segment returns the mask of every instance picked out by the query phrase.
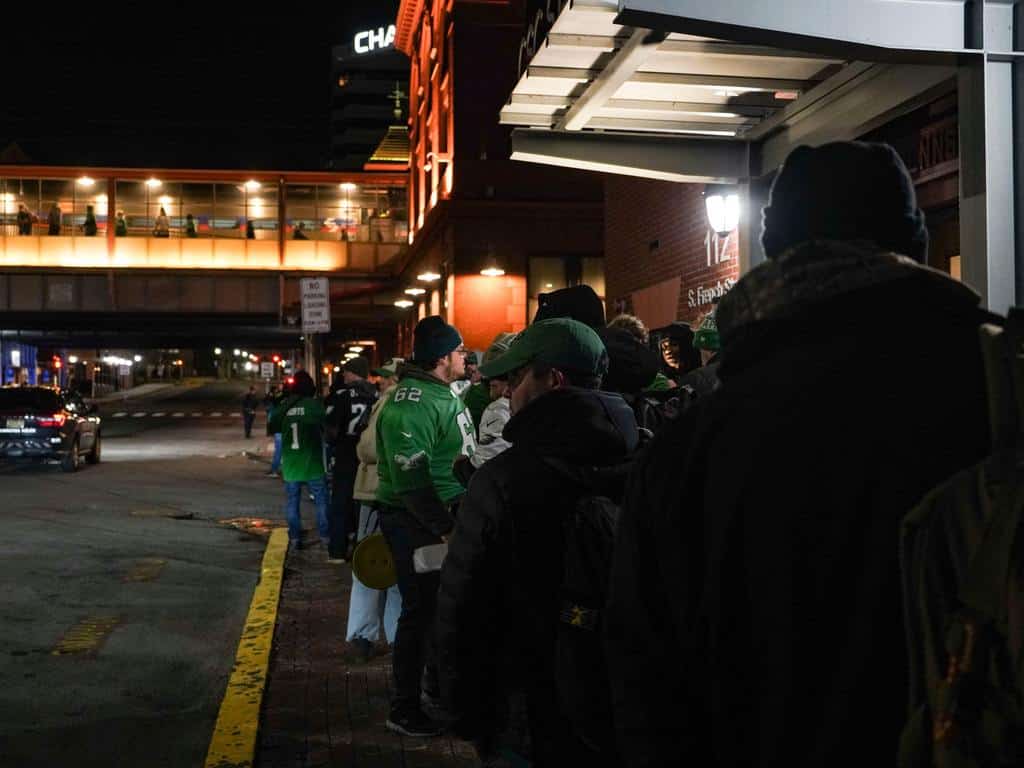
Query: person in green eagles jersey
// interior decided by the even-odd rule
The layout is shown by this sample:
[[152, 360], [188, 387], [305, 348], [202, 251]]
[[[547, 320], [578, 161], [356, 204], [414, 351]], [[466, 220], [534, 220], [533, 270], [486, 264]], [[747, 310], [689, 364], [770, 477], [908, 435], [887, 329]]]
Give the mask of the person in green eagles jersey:
[[[475, 453], [475, 430], [469, 411], [448, 385], [464, 375], [464, 351], [460, 334], [437, 315], [424, 318], [414, 329], [413, 362], [398, 368], [399, 380], [388, 402], [381, 408], [377, 423], [378, 486], [377, 501], [381, 508], [381, 525], [394, 557], [402, 603], [393, 650], [393, 673], [396, 692], [386, 727], [405, 735], [424, 737], [439, 734], [442, 729], [421, 711], [421, 681], [425, 664], [431, 672], [434, 664], [428, 664], [428, 639], [433, 625], [440, 571], [417, 573], [414, 567], [414, 552], [420, 548], [445, 542], [454, 525], [451, 509], [465, 491], [452, 471], [456, 457]], [[436, 689], [426, 691], [432, 697], [438, 694]]]
[[323, 459], [323, 427], [326, 416], [323, 404], [316, 397], [316, 384], [306, 371], [298, 371], [290, 395], [276, 407], [270, 421], [270, 432], [281, 434], [282, 452], [281, 469], [286, 489], [286, 514], [290, 545], [295, 548], [302, 548], [300, 506], [303, 483], [313, 495], [317, 514], [317, 524], [320, 537], [326, 544], [328, 537], [328, 496]]

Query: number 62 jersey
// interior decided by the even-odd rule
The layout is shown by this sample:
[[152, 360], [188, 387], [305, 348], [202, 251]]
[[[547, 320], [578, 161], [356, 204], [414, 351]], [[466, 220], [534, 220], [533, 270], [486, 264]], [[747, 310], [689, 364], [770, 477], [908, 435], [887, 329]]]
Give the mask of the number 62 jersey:
[[381, 408], [377, 423], [377, 446], [379, 481], [377, 500], [389, 506], [402, 507], [401, 495], [432, 486], [442, 502], [449, 502], [463, 494], [465, 490], [453, 474], [452, 465], [460, 454], [472, 456], [476, 449], [475, 430], [469, 411], [449, 386], [429, 373], [407, 370], [392, 392], [389, 400]]

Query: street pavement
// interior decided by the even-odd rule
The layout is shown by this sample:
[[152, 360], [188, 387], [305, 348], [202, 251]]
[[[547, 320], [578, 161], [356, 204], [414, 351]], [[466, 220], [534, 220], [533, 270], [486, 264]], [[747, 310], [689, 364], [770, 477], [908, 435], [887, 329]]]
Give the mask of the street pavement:
[[[235, 383], [201, 383], [154, 392], [152, 397], [103, 403], [103, 462], [66, 475], [56, 466], [0, 467], [0, 687], [0, 766], [201, 766], [261, 564], [265, 540], [258, 532], [283, 523], [281, 482], [264, 476], [268, 465], [246, 454], [265, 454], [267, 446], [262, 411], [249, 441], [242, 436], [240, 405], [245, 386]], [[114, 413], [151, 413], [134, 419]], [[207, 413], [202, 418], [177, 414]]]

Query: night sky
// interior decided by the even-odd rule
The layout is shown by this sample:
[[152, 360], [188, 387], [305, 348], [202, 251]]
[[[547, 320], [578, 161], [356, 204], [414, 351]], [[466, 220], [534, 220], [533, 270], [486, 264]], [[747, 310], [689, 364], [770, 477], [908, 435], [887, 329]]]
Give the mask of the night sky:
[[[0, 152], [14, 141], [32, 161], [44, 164], [222, 168], [324, 169], [328, 157], [331, 81], [330, 50], [333, 45], [349, 41], [356, 30], [393, 23], [399, 0], [340, 0], [336, 3], [276, 4], [269, 7], [215, 2], [176, 4], [81, 6], [58, 16], [25, 16], [25, 24], [9, 26], [5, 48], [6, 74], [0, 113]], [[22, 26], [24, 35], [12, 35], [15, 26]]]

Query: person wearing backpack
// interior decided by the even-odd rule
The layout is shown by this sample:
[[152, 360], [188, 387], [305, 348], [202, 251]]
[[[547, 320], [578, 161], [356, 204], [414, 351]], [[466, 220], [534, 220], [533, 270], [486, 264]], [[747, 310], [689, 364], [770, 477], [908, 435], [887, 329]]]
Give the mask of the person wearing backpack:
[[371, 409], [377, 398], [377, 388], [366, 379], [370, 372], [368, 359], [359, 355], [343, 364], [341, 382], [325, 400], [327, 435], [333, 449], [332, 492], [330, 515], [330, 539], [328, 547], [328, 563], [344, 563], [350, 559], [354, 543], [355, 530], [358, 520], [358, 506], [352, 498], [359, 462], [356, 450], [360, 435], [368, 423]]
[[455, 734], [473, 741], [482, 762], [527, 760], [536, 767], [616, 765], [607, 677], [603, 670], [602, 613], [616, 513], [640, 434], [632, 411], [620, 395], [597, 391], [608, 368], [608, 353], [596, 331], [568, 317], [537, 321], [515, 338], [507, 353], [481, 367], [484, 377], [509, 376], [512, 416], [502, 433], [512, 446], [476, 469], [461, 507], [441, 575], [437, 630], [438, 666], [445, 706], [455, 718]]

